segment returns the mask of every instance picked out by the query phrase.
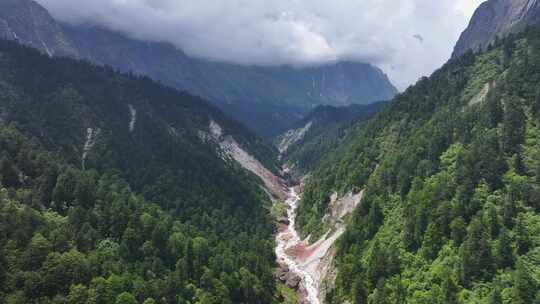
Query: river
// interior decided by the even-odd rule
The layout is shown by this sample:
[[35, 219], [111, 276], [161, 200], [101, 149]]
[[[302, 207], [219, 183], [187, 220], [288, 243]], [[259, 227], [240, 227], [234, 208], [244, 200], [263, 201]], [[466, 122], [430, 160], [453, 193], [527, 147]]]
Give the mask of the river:
[[318, 297], [318, 289], [314, 279], [310, 274], [306, 272], [296, 259], [287, 252], [291, 250], [288, 250], [302, 244], [302, 241], [295, 226], [298, 205], [300, 200], [300, 196], [294, 187], [290, 187], [285, 203], [287, 207], [287, 217], [289, 221], [289, 224], [286, 229], [278, 233], [276, 237], [276, 254], [278, 263], [287, 265], [290, 271], [300, 277], [307, 294], [307, 302], [311, 304], [320, 304]]

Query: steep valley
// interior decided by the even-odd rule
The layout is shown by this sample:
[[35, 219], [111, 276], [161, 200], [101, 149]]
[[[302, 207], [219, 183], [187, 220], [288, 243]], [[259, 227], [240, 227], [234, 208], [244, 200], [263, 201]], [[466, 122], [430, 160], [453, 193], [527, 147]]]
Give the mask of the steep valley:
[[318, 67], [242, 66], [192, 58], [169, 44], [140, 41], [91, 25], [70, 25], [55, 21], [36, 1], [0, 0], [0, 47], [0, 304], [536, 304], [540, 304], [540, 51], [539, 2], [535, 0], [489, 0], [480, 6], [455, 48], [454, 57], [428, 77], [424, 77], [388, 102], [355, 105], [389, 98], [397, 93], [384, 74], [370, 65], [344, 61]]
[[283, 179], [274, 176], [268, 179], [268, 175], [259, 175], [264, 180], [266, 185], [270, 185], [276, 180], [282, 180], [282, 185], [289, 185], [284, 197], [274, 201], [274, 206], [280, 210], [279, 214], [274, 214], [277, 225], [275, 252], [278, 266], [276, 277], [277, 281], [298, 294], [299, 303], [310, 304], [325, 303], [326, 293], [332, 290], [335, 285], [336, 271], [334, 262], [335, 254], [335, 243], [345, 232], [347, 220], [361, 202], [364, 192], [354, 193], [349, 193], [339, 198], [336, 192], [332, 196], [327, 213], [320, 223], [328, 230], [324, 235], [315, 240], [308, 236], [303, 239], [296, 223], [297, 213], [304, 186], [304, 178], [291, 178], [291, 171], [285, 164], [282, 171]]

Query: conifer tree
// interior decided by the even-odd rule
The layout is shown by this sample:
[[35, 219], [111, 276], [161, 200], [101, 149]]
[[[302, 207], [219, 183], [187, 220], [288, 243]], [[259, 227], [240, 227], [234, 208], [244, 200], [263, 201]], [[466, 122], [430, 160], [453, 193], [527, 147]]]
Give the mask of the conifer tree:
[[489, 298], [489, 304], [503, 304], [502, 296], [501, 293], [500, 286], [497, 284], [491, 293], [490, 297]]
[[448, 270], [446, 275], [444, 279], [442, 287], [444, 295], [444, 302], [442, 303], [449, 304], [457, 304], [459, 303], [457, 298], [458, 288], [458, 287], [452, 278], [449, 274], [451, 270]]
[[502, 229], [501, 231], [497, 249], [498, 266], [501, 268], [513, 267], [514, 263], [514, 259], [513, 248], [510, 238], [506, 229]]
[[482, 224], [480, 219], [474, 219], [470, 225], [467, 237], [462, 247], [461, 254], [462, 263], [461, 274], [461, 281], [467, 287], [472, 280], [483, 279], [489, 279], [494, 271], [494, 265], [489, 236]]
[[366, 304], [368, 303], [367, 298], [367, 292], [364, 285], [362, 278], [358, 277], [354, 282], [352, 290], [352, 297], [354, 301], [354, 304]]
[[514, 273], [514, 280], [513, 295], [516, 301], [516, 304], [526, 304], [533, 303], [534, 299], [535, 299], [537, 287], [536, 284], [531, 276], [529, 271], [520, 259], [516, 264], [516, 269]]

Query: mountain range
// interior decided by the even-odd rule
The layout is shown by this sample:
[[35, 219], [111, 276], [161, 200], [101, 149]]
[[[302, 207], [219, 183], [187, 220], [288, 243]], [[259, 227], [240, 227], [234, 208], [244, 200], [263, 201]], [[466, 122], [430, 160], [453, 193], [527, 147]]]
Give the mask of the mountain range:
[[93, 25], [72, 25], [56, 21], [43, 7], [31, 0], [1, 0], [0, 5], [0, 37], [16, 40], [51, 56], [66, 56], [83, 59], [99, 65], [109, 65], [121, 71], [146, 76], [181, 90], [185, 90], [212, 101], [230, 115], [265, 136], [271, 136], [287, 129], [289, 122], [293, 122], [309, 112], [315, 106], [324, 104], [338, 106], [353, 104], [366, 104], [391, 98], [398, 92], [380, 69], [368, 64], [349, 62], [340, 62], [314, 67], [279, 66], [275, 67], [255, 66], [246, 66], [216, 62], [189, 56], [171, 44], [150, 42], [133, 39], [125, 35]]

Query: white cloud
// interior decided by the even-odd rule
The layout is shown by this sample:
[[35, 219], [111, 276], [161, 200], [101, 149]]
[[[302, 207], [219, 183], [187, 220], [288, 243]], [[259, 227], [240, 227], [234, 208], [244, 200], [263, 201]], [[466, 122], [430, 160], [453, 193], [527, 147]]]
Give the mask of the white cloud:
[[319, 64], [341, 60], [352, 60], [372, 63], [382, 68], [401, 89], [410, 84], [421, 76], [429, 74], [447, 60], [457, 39], [480, 0], [347, 0], [123, 0], [37, 0], [57, 18], [67, 22], [78, 23], [90, 22], [126, 33], [135, 38], [171, 42], [191, 55], [215, 60], [245, 64], [269, 65], [286, 64], [298, 65]]
[[486, 1], [487, 0], [458, 0], [456, 4], [456, 9], [461, 12], [468, 18], [472, 17], [473, 14], [477, 7], [482, 3]]

